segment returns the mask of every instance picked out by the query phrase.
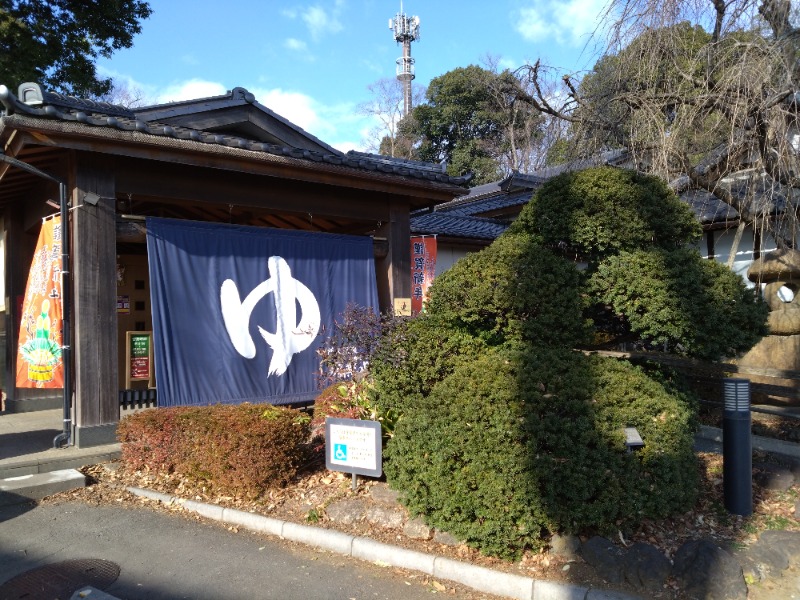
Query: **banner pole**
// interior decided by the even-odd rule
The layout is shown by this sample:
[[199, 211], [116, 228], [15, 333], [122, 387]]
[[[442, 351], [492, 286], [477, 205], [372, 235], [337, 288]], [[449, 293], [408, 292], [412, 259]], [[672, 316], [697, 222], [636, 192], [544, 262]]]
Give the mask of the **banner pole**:
[[62, 283], [61, 287], [62, 301], [62, 330], [61, 334], [62, 352], [63, 376], [63, 432], [55, 437], [53, 441], [53, 448], [72, 445], [71, 396], [71, 388], [72, 384], [71, 371], [70, 321], [71, 303], [69, 269], [70, 234], [69, 230], [66, 185], [59, 181], [61, 229], [61, 242], [62, 256], [61, 273]]

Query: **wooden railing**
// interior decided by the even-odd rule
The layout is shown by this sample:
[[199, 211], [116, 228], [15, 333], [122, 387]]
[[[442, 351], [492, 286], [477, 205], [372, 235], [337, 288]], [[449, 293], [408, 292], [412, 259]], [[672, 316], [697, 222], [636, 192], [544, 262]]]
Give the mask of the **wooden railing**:
[[[634, 363], [650, 361], [668, 366], [685, 375], [689, 383], [703, 399], [712, 403], [722, 402], [723, 389], [722, 380], [728, 377], [738, 377], [750, 379], [751, 394], [754, 404], [774, 404], [778, 406], [790, 405], [800, 407], [800, 371], [753, 367], [728, 363], [707, 362], [656, 352], [588, 351], [584, 353], [627, 359]], [[790, 414], [778, 413], [782, 416], [799, 418]], [[762, 412], [775, 413], [766, 407]], [[754, 411], [761, 410], [754, 407]]]

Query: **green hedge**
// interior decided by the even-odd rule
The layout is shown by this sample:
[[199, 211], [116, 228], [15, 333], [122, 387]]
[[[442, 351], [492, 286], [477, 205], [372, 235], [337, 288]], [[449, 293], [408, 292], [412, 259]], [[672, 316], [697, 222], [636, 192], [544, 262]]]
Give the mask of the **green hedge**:
[[529, 443], [524, 433], [525, 404], [516, 384], [519, 364], [515, 357], [501, 348], [494, 348], [472, 361], [463, 362], [404, 414], [386, 451], [385, 472], [391, 485], [402, 492], [403, 501], [413, 514], [422, 515], [429, 524], [450, 533], [489, 554], [512, 558], [517, 556], [522, 548], [540, 546], [546, 518], [541, 508], [537, 483], [527, 468]]
[[[447, 531], [485, 553], [515, 559], [524, 549], [540, 547], [548, 532], [613, 531], [631, 526], [646, 517], [655, 518], [687, 510], [694, 502], [697, 487], [695, 458], [692, 450], [694, 406], [689, 398], [649, 377], [642, 369], [614, 359], [587, 358], [580, 354], [554, 349], [530, 351], [504, 346], [491, 349], [473, 361], [463, 362], [404, 414], [386, 451], [386, 475], [413, 514], [422, 515], [430, 525]], [[636, 426], [646, 443], [643, 450], [628, 454], [624, 446], [623, 427]]]
[[450, 328], [463, 331], [494, 346], [512, 338], [516, 338], [532, 342], [545, 341], [549, 344], [573, 345], [585, 339], [587, 332], [581, 313], [583, 307], [581, 293], [584, 282], [580, 273], [571, 262], [545, 249], [531, 234], [524, 233], [506, 234], [497, 239], [489, 248], [462, 258], [455, 267], [438, 276], [433, 285], [428, 311]]

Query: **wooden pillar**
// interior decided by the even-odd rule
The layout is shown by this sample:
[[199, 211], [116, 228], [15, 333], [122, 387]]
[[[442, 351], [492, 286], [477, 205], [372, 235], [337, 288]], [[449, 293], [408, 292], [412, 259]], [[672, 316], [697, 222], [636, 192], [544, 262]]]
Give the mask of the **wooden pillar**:
[[395, 298], [410, 298], [411, 290], [410, 227], [410, 218], [408, 204], [392, 203], [389, 210], [389, 221], [383, 225], [379, 231], [379, 235], [387, 239], [388, 252], [385, 257], [378, 261], [377, 277], [379, 298], [381, 311], [393, 310]]
[[[113, 159], [90, 154], [77, 154], [75, 161], [76, 178], [71, 200], [73, 208], [71, 212], [73, 243], [71, 252], [73, 295], [73, 354], [75, 381], [74, 419], [75, 423], [75, 445], [84, 447], [114, 442], [119, 415], [117, 366], [116, 267], [115, 185]], [[87, 193], [95, 193], [96, 205], [91, 205], [85, 200]]]

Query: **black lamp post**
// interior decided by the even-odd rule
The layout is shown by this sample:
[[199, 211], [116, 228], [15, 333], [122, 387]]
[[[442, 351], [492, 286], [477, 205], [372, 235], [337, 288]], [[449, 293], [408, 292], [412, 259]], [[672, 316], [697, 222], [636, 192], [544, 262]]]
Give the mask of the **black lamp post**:
[[70, 319], [71, 303], [71, 288], [69, 284], [69, 240], [68, 215], [66, 185], [59, 179], [29, 164], [0, 152], [0, 161], [4, 162], [47, 180], [57, 183], [59, 187], [59, 203], [62, 232], [62, 268], [61, 272], [62, 282], [62, 330], [61, 335], [64, 370], [63, 411], [63, 431], [53, 439], [54, 448], [72, 444], [71, 395], [72, 380], [71, 373]]

